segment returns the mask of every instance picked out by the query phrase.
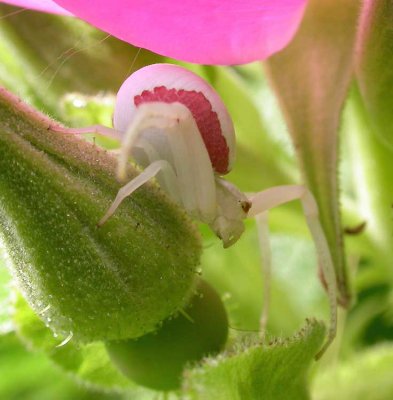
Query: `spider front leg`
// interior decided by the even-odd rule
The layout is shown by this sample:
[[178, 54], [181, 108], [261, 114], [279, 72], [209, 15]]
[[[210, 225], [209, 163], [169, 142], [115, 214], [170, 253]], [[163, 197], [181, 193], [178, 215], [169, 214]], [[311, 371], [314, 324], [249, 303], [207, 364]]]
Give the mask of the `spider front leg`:
[[263, 271], [264, 284], [263, 299], [263, 307], [260, 320], [260, 330], [262, 339], [264, 340], [266, 335], [266, 329], [267, 325], [270, 306], [271, 284], [271, 250], [269, 238], [268, 217], [268, 210], [259, 214], [255, 218], [257, 223], [259, 246], [261, 250], [261, 254]]
[[159, 184], [173, 200], [182, 206], [192, 217], [208, 223], [214, 220], [217, 208], [215, 175], [207, 151], [192, 114], [184, 105], [177, 103], [150, 102], [139, 106], [123, 134], [118, 166], [118, 178], [123, 181], [126, 177], [127, 167], [130, 157], [134, 159], [141, 167], [145, 167], [144, 171], [121, 189], [104, 217], [98, 225], [102, 225], [113, 214], [124, 199], [149, 180], [156, 176]]
[[157, 175], [160, 171], [166, 169], [168, 174], [174, 174], [171, 165], [165, 160], [157, 160], [151, 164], [145, 169], [136, 177], [129, 182], [119, 190], [114, 200], [104, 216], [97, 225], [99, 227], [103, 225], [114, 213], [125, 198], [129, 196], [134, 192], [140, 187]]
[[[247, 216], [253, 217], [279, 205], [298, 199], [302, 202], [304, 212], [310, 232], [313, 238], [322, 270], [323, 276], [326, 282], [328, 296], [330, 308], [330, 321], [327, 339], [324, 345], [316, 356], [316, 360], [320, 358], [335, 338], [337, 327], [337, 296], [336, 279], [334, 267], [327, 241], [319, 219], [318, 206], [311, 192], [305, 186], [297, 185], [290, 185], [286, 186], [280, 186], [271, 188], [261, 192], [251, 197], [252, 206]], [[262, 238], [262, 248], [269, 246], [265, 242], [265, 235], [260, 235]], [[266, 218], [259, 221], [262, 225], [267, 223]], [[262, 314], [266, 317], [266, 308]], [[270, 265], [265, 266], [270, 272]]]
[[60, 125], [53, 125], [49, 128], [53, 131], [65, 134], [84, 134], [93, 133], [98, 134], [112, 139], [121, 140], [121, 133], [116, 130], [116, 129], [104, 126], [105, 125], [94, 125], [82, 128], [71, 128], [63, 127]]

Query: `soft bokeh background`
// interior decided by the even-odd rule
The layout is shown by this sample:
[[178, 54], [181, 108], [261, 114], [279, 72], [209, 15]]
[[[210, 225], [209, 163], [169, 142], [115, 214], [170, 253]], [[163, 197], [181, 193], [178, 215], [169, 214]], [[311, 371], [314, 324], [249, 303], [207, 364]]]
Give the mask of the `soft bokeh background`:
[[[356, 102], [356, 92], [352, 91], [346, 104], [341, 129], [340, 171], [341, 199], [344, 227], [367, 223], [365, 230], [357, 235], [346, 236], [347, 257], [353, 279], [356, 302], [348, 313], [341, 312], [339, 337], [324, 359], [312, 371], [313, 399], [373, 399], [388, 400], [393, 398], [393, 302], [391, 261], [376, 244], [367, 227], [374, 216], [365, 214], [368, 191], [379, 190], [373, 186], [358, 190], [364, 179], [365, 165], [373, 169], [373, 148], [367, 144], [376, 140], [368, 128], [366, 115]], [[110, 126], [115, 94], [124, 79], [133, 71], [145, 65], [157, 62], [174, 62], [133, 47], [97, 31], [78, 20], [26, 11], [14, 13], [17, 9], [0, 4], [0, 83], [36, 107], [67, 125], [77, 127], [99, 123]], [[113, 378], [103, 378], [105, 371], [95, 371], [88, 358], [76, 365], [64, 356], [53, 353], [49, 339], [43, 345], [42, 338], [50, 336], [18, 297], [1, 259], [0, 269], [0, 399], [116, 399], [129, 397], [126, 392], [100, 391], [91, 383]], [[275, 98], [266, 81], [261, 63], [238, 67], [210, 67], [186, 65], [210, 82], [222, 96], [234, 120], [238, 139], [237, 161], [228, 178], [246, 192], [258, 191], [271, 186], [300, 181], [300, 175], [292, 146]], [[328, 318], [327, 300], [317, 276], [316, 257], [299, 204], [293, 203], [271, 211], [270, 220], [274, 272], [269, 331], [272, 336], [288, 336], [297, 331], [307, 317]], [[258, 330], [263, 296], [263, 285], [256, 229], [253, 221], [248, 221], [245, 233], [236, 245], [225, 251], [205, 226], [201, 227], [205, 247], [201, 267], [203, 275], [222, 295], [229, 313], [232, 336], [246, 335]], [[96, 143], [110, 148], [113, 144], [97, 137]], [[87, 378], [90, 382], [88, 386], [82, 380]]]

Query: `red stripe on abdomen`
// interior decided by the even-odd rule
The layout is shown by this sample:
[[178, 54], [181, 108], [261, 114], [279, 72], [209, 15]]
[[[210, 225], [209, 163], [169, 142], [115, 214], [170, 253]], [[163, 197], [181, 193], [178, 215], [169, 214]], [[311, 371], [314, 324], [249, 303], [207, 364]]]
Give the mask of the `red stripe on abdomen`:
[[222, 133], [221, 126], [217, 113], [213, 109], [208, 99], [201, 92], [172, 89], [168, 89], [164, 86], [154, 88], [153, 91], [144, 90], [141, 94], [134, 97], [134, 103], [136, 107], [143, 103], [150, 102], [160, 102], [171, 103], [178, 102], [184, 105], [189, 109], [195, 120], [208, 152], [214, 170], [220, 174], [224, 174], [228, 172], [229, 156], [229, 149], [225, 138]]

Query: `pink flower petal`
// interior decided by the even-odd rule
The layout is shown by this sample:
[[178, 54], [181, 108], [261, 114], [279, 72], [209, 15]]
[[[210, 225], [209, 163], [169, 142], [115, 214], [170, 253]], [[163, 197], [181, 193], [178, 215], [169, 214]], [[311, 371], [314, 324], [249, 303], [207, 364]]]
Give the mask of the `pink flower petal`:
[[239, 64], [263, 59], [280, 50], [290, 41], [298, 26], [307, 0], [173, 0], [169, 1], [155, 0], [56, 0], [57, 3], [77, 16], [113, 35], [136, 46], [148, 49], [163, 55], [190, 62], [209, 64]]
[[25, 8], [50, 13], [66, 15], [71, 15], [70, 13], [58, 5], [54, 1], [48, 0], [1, 0], [0, 3], [5, 3], [23, 8]]

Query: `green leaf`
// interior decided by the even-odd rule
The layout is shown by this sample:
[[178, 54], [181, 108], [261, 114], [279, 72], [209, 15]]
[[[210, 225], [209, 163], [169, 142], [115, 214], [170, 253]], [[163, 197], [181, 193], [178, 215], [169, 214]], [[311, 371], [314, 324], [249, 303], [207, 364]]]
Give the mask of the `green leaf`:
[[178, 315], [164, 321], [161, 327], [156, 331], [135, 339], [106, 342], [106, 348], [111, 359], [123, 374], [136, 383], [156, 390], [167, 391], [177, 390], [181, 386], [182, 371], [187, 364], [198, 362], [208, 355], [217, 355], [224, 347], [227, 341], [228, 333], [228, 320], [225, 308], [220, 297], [214, 289], [201, 279], [197, 287], [196, 292], [185, 309]]
[[3, 254], [0, 248], [0, 336], [9, 332], [13, 330], [13, 326], [12, 322], [11, 313], [12, 308], [11, 303], [12, 302], [10, 285], [11, 283], [11, 278], [9, 274], [7, 269], [5, 268], [5, 264], [2, 258]]
[[[130, 198], [126, 199], [111, 219], [98, 230], [97, 223], [113, 200], [119, 188], [114, 172], [117, 163], [110, 154], [72, 135], [56, 133], [50, 129], [52, 122], [26, 106], [3, 89], [0, 93], [0, 231], [12, 262], [11, 269], [20, 289], [34, 309], [55, 332], [66, 336], [72, 333], [76, 339], [84, 341], [136, 337], [154, 329], [159, 322], [182, 307], [192, 292], [200, 253], [200, 241], [193, 225], [184, 212], [176, 206], [154, 185], [146, 185]], [[130, 168], [130, 177], [138, 173]]]
[[329, 368], [318, 375], [313, 384], [313, 400], [345, 400], [349, 399], [364, 400], [390, 400], [393, 396], [393, 382], [392, 378], [393, 370], [393, 348], [392, 344], [386, 344], [371, 348], [368, 350], [358, 354], [334, 368]]
[[356, 73], [365, 106], [370, 116], [374, 129], [375, 136], [393, 155], [393, 98], [392, 94], [393, 84], [393, 70], [392, 66], [393, 60], [393, 3], [389, 0], [369, 0], [364, 2], [359, 29], [356, 64]]
[[116, 92], [128, 75], [133, 71], [151, 63], [160, 62], [162, 57], [142, 49], [136, 48], [126, 43], [116, 39], [78, 19], [53, 15], [26, 10], [7, 17], [11, 13], [20, 9], [0, 3], [0, 83], [36, 107], [68, 124], [78, 126], [80, 121], [74, 118], [63, 105], [63, 100], [70, 93], [78, 93], [86, 95], [97, 95], [97, 93]]
[[0, 366], [0, 399], [17, 400], [28, 398], [30, 400], [51, 400], [55, 399], [60, 400], [119, 400], [122, 398], [118, 394], [110, 393], [100, 393], [96, 391], [92, 391], [83, 386], [76, 384], [59, 369], [54, 367], [53, 363], [41, 354], [26, 351], [26, 350], [15, 335], [11, 333], [6, 335], [0, 336], [0, 357], [1, 361]]
[[190, 399], [241, 400], [257, 399], [272, 400], [302, 400], [309, 399], [307, 388], [307, 373], [315, 355], [322, 343], [325, 332], [324, 325], [315, 321], [311, 321], [294, 337], [285, 340], [275, 339], [268, 345], [254, 345], [247, 348], [241, 348], [239, 352], [216, 358], [209, 359], [200, 367], [186, 371], [186, 379], [184, 387], [188, 394]]
[[55, 347], [61, 343], [62, 337], [55, 337], [51, 331], [37, 316], [22, 297], [18, 294], [15, 306], [14, 320], [18, 336], [27, 347], [31, 350], [43, 353], [47, 356], [58, 366], [64, 371], [68, 373], [77, 381], [90, 388], [108, 391], [119, 391], [132, 393], [134, 399], [145, 398], [155, 393], [138, 386], [127, 379], [114, 367], [107, 353], [105, 346], [102, 342], [96, 342], [85, 345], [80, 345], [72, 341], [61, 347]]
[[134, 386], [116, 370], [112, 365], [106, 352], [104, 344], [99, 342], [92, 343], [85, 345], [79, 345], [72, 341], [61, 347], [56, 347], [65, 339], [54, 334], [38, 317], [29, 306], [22, 296], [18, 294], [15, 304], [14, 321], [18, 335], [24, 344], [31, 350], [44, 352], [57, 364], [64, 370], [73, 374], [80, 380], [91, 385], [109, 388], [115, 388], [130, 387]]
[[268, 72], [280, 103], [297, 152], [306, 182], [316, 198], [320, 211], [320, 218], [329, 244], [336, 270], [340, 302], [345, 305], [349, 304], [350, 295], [342, 239], [339, 206], [339, 191], [337, 179], [338, 145], [338, 135], [340, 115], [352, 75], [353, 51], [358, 11], [361, 3], [356, 0], [346, 1], [344, 5], [328, 0], [310, 0], [303, 21], [294, 39], [286, 48], [269, 59], [267, 63]]
[[366, 230], [375, 264], [374, 268], [385, 270], [385, 274], [392, 279], [391, 261], [393, 257], [393, 233], [392, 202], [393, 182], [391, 178], [391, 171], [393, 171], [393, 163], [392, 152], [386, 145], [376, 138], [376, 128], [366, 109], [358, 88], [354, 87], [349, 98], [345, 121], [349, 133], [347, 139], [351, 150], [353, 165], [353, 172], [356, 182], [353, 187], [353, 193], [363, 218], [367, 222]]
[[[322, 319], [328, 317], [327, 297], [317, 277], [315, 251], [311, 240], [279, 234], [275, 234], [270, 237], [272, 248], [272, 272], [270, 308], [268, 324], [268, 331], [272, 334], [291, 335], [301, 326], [305, 318], [312, 316]], [[229, 314], [232, 333], [242, 334], [242, 331], [258, 331], [260, 324], [264, 290], [261, 258], [256, 227], [253, 221], [248, 221], [246, 231], [237, 243], [224, 251], [217, 251], [217, 246], [209, 246], [204, 250], [201, 261], [204, 276], [209, 282], [213, 283], [223, 296]], [[280, 220], [276, 223], [285, 223]], [[280, 216], [274, 215], [276, 219]]]

